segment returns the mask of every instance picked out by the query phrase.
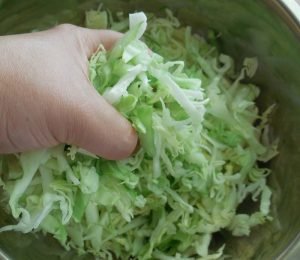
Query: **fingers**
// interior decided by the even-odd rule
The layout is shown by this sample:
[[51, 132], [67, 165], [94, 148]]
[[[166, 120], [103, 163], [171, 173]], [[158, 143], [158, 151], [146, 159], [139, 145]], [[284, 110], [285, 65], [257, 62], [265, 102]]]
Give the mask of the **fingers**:
[[63, 140], [70, 144], [74, 144], [102, 157], [108, 159], [116, 160], [125, 158], [131, 155], [134, 151], [137, 145], [137, 135], [130, 123], [124, 118], [93, 89], [86, 87], [88, 93], [86, 97], [86, 104], [81, 101], [81, 105], [77, 107], [75, 111], [73, 109], [69, 111], [68, 120], [65, 120], [66, 123], [69, 122], [67, 126], [67, 140]]
[[[137, 144], [137, 135], [130, 123], [123, 117], [108, 103], [97, 92], [84, 77], [79, 79], [79, 87], [72, 86], [77, 91], [72, 104], [67, 104], [70, 100], [68, 96], [68, 101], [64, 105], [62, 120], [64, 125], [61, 129], [52, 129], [53, 135], [60, 142], [76, 145], [85, 149], [104, 158], [116, 160], [125, 158], [131, 155], [135, 149]], [[101, 43], [108, 50], [122, 37], [121, 33], [108, 30], [99, 30], [87, 29], [71, 25], [65, 24], [52, 29], [52, 33], [60, 39], [62, 39], [61, 35], [72, 37], [68, 38], [66, 37], [63, 39], [72, 41], [75, 37], [81, 52], [88, 58], [96, 51]], [[55, 122], [55, 115], [52, 121]]]
[[96, 52], [100, 44], [102, 44], [105, 48], [107, 50], [111, 49], [116, 42], [121, 38], [123, 34], [120, 33], [115, 31], [109, 30], [101, 30], [89, 29], [78, 27], [79, 35], [80, 35], [80, 39], [83, 45], [83, 48], [88, 58], [89, 58], [93, 55], [92, 54]]
[[[134, 151], [137, 145], [137, 136], [135, 131], [127, 120], [123, 117], [92, 88], [88, 85], [86, 89], [90, 92], [88, 104], [82, 112], [82, 119], [78, 120], [82, 122], [78, 129], [82, 128], [78, 134], [74, 136], [77, 145], [84, 148], [89, 151], [99, 155], [107, 159], [122, 159], [131, 155]], [[122, 37], [122, 34], [111, 30], [97, 30], [78, 27], [80, 38], [83, 45], [82, 47], [87, 57], [90, 58], [97, 50], [101, 43], [107, 50], [111, 49], [116, 42]]]

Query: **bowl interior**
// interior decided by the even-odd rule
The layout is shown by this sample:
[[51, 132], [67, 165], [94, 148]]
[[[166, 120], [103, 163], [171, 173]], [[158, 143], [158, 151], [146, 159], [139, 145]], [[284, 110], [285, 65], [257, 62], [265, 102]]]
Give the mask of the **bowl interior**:
[[[274, 192], [273, 199], [273, 209], [274, 222], [255, 228], [249, 237], [241, 238], [228, 237], [228, 251], [237, 259], [271, 259], [279, 255], [283, 256], [286, 248], [294, 241], [300, 231], [300, 208], [298, 207], [300, 195], [300, 176], [298, 172], [300, 165], [300, 80], [299, 72], [300, 64], [300, 35], [296, 35], [279, 15], [275, 8], [274, 1], [266, 1], [254, 0], [250, 1], [238, 0], [233, 1], [207, 0], [190, 0], [186, 1], [162, 0], [102, 0], [104, 7], [116, 11], [132, 12], [136, 10], [150, 11], [163, 15], [165, 7], [173, 10], [182, 23], [191, 25], [195, 33], [205, 34], [211, 29], [220, 33], [219, 47], [225, 53], [233, 56], [239, 65], [245, 57], [258, 57], [259, 63], [259, 69], [253, 81], [262, 88], [258, 103], [262, 111], [271, 104], [275, 103], [276, 107], [271, 117], [271, 135], [275, 136], [280, 138], [279, 155], [271, 162], [272, 174], [268, 180]], [[63, 22], [78, 24], [83, 24], [84, 18], [84, 11], [98, 6], [100, 1], [94, 0], [67, 0], [63, 1], [31, 0], [26, 1], [10, 0], [0, 1], [0, 35], [27, 32], [37, 29], [41, 30]], [[5, 255], [14, 259], [59, 259], [59, 255], [62, 259], [80, 259], [71, 252], [65, 252], [53, 239], [37, 234], [20, 234], [12, 232], [0, 233], [0, 247]], [[0, 225], [2, 226], [12, 220], [0, 210]], [[279, 10], [284, 17], [284, 9]]]

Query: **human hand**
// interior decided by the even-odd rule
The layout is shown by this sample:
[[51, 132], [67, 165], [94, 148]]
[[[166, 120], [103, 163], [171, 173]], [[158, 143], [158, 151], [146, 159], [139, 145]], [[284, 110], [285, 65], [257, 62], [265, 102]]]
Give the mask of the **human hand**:
[[137, 145], [137, 136], [129, 122], [125, 119], [99, 95], [89, 81], [88, 76], [88, 60], [101, 42], [107, 50], [120, 38], [120, 33], [106, 30], [96, 30], [86, 29], [70, 25], [61, 25], [49, 30], [35, 33], [0, 37], [0, 153], [7, 153], [20, 152], [34, 149], [54, 146], [60, 143], [74, 144], [107, 159], [121, 159], [131, 154]]

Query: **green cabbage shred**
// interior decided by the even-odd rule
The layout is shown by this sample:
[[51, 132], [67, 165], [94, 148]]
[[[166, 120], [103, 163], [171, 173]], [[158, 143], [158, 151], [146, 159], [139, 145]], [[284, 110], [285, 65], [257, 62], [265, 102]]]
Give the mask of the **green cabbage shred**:
[[[25, 232], [39, 231], [53, 235], [67, 250], [74, 248], [81, 254], [90, 253], [101, 259], [224, 259], [226, 243], [214, 243], [214, 234], [225, 230], [235, 236], [249, 236], [252, 227], [271, 221], [270, 211], [271, 191], [265, 179], [270, 173], [270, 169], [259, 167], [258, 162], [267, 162], [277, 154], [276, 143], [269, 140], [267, 118], [272, 108], [260, 115], [255, 102], [260, 90], [254, 85], [242, 80], [253, 76], [258, 65], [256, 58], [246, 58], [240, 73], [235, 73], [233, 60], [227, 55], [218, 53], [217, 49], [198, 35], [193, 34], [190, 27], [183, 27], [168, 9], [164, 18], [159, 18], [151, 14], [138, 13], [130, 14], [128, 19], [121, 13], [113, 15], [108, 11], [87, 11], [86, 25], [91, 28], [110, 28], [121, 31], [127, 31], [119, 42], [108, 52], [100, 45], [98, 52], [91, 58], [89, 66], [90, 79], [95, 88], [131, 122], [139, 135], [141, 147], [137, 153], [127, 159], [119, 161], [108, 161], [93, 155], [77, 147], [61, 145], [54, 148], [0, 157], [1, 183], [7, 197], [9, 211], [18, 223], [2, 227], [1, 232], [11, 230]], [[251, 212], [242, 212], [237, 208], [248, 198], [256, 202], [256, 208]]]

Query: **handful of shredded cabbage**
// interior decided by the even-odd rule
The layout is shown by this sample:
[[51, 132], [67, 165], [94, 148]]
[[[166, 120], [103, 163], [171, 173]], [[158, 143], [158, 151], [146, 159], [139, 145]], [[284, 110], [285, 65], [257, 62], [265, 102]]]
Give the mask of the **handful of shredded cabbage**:
[[[0, 232], [11, 230], [23, 232], [41, 231], [52, 235], [67, 249], [74, 248], [81, 254], [90, 253], [101, 259], [223, 259], [226, 244], [213, 242], [215, 233], [225, 230], [235, 236], [246, 236], [250, 234], [251, 228], [271, 220], [270, 211], [271, 191], [265, 180], [271, 170], [257, 166], [259, 162], [267, 162], [276, 155], [276, 142], [269, 141], [267, 119], [272, 107], [260, 115], [254, 101], [259, 94], [259, 89], [252, 84], [242, 83], [243, 79], [254, 76], [257, 65], [256, 58], [246, 58], [240, 72], [235, 74], [233, 61], [229, 56], [221, 54], [198, 35], [193, 35], [190, 27], [181, 27], [179, 21], [167, 10], [165, 18], [158, 18], [151, 14], [147, 16], [143, 13], [130, 14], [128, 20], [120, 13], [115, 19], [108, 11], [89, 11], [86, 17], [87, 26], [93, 28], [110, 28], [121, 31], [129, 30], [110, 52], [100, 46], [98, 52], [91, 58], [89, 66], [90, 80], [100, 94], [127, 118], [131, 121], [139, 136], [141, 147], [138, 152], [128, 159], [120, 161], [108, 161], [97, 157], [77, 147], [61, 145], [55, 148], [0, 157], [1, 183], [7, 195], [9, 212], [17, 220], [17, 224], [1, 227]], [[256, 208], [250, 213], [240, 212], [239, 207], [246, 199], [256, 202]]]

